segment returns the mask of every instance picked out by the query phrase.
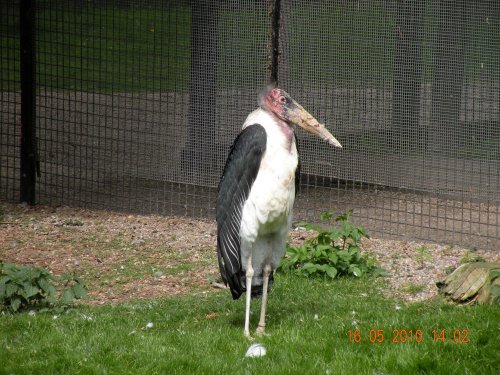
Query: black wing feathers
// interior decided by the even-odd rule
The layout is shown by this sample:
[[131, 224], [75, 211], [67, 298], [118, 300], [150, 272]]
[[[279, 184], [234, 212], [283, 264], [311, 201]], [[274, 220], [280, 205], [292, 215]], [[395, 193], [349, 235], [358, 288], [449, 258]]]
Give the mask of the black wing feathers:
[[251, 187], [257, 176], [261, 161], [266, 148], [266, 142], [267, 136], [264, 128], [258, 123], [245, 128], [234, 141], [224, 168], [223, 175], [219, 184], [216, 206], [216, 218], [218, 227], [217, 248], [219, 267], [224, 283], [229, 284], [233, 298], [237, 299], [245, 290], [240, 259], [240, 237], [239, 233], [243, 206], [249, 195]]
[[295, 192], [296, 196], [299, 192], [300, 190], [300, 183], [301, 177], [300, 175], [301, 171], [301, 167], [300, 154], [298, 138], [295, 132], [294, 134], [295, 141], [298, 157], [298, 162], [295, 174]]

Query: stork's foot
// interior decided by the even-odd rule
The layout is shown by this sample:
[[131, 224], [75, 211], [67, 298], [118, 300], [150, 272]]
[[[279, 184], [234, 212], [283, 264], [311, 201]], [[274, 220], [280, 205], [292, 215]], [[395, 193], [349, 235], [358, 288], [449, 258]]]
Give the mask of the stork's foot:
[[264, 326], [260, 325], [259, 325], [256, 330], [256, 335], [259, 337], [265, 336], [269, 336], [269, 334], [265, 333], [265, 324]]
[[244, 336], [250, 341], [253, 341], [254, 339], [250, 334], [250, 332], [245, 330], [244, 332]]

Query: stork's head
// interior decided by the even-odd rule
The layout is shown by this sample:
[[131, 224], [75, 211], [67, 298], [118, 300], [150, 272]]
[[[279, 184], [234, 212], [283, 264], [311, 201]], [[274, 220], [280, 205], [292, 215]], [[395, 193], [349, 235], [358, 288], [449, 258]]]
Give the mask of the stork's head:
[[337, 147], [342, 147], [340, 143], [326, 128], [323, 124], [321, 124], [299, 104], [291, 98], [289, 94], [282, 89], [271, 86], [267, 86], [261, 95], [259, 102], [261, 108], [274, 115], [283, 121], [290, 125], [295, 124], [301, 127], [306, 131], [317, 136], [326, 141], [330, 144]]

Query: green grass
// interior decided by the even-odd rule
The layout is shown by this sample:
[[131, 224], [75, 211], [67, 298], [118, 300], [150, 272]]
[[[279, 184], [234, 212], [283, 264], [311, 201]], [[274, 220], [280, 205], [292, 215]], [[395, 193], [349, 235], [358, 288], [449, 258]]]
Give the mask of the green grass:
[[[266, 346], [268, 354], [262, 358], [247, 359], [243, 356], [250, 343], [242, 336], [244, 300], [233, 302], [226, 291], [150, 301], [133, 302], [115, 306], [78, 307], [54, 319], [53, 313], [0, 315], [0, 373], [128, 374], [223, 373], [302, 374], [306, 373], [401, 374], [453, 374], [457, 373], [494, 374], [499, 367], [500, 336], [499, 332], [500, 308], [492, 306], [457, 307], [437, 302], [407, 305], [381, 296], [383, 282], [360, 279], [349, 279], [330, 282], [278, 275], [269, 301], [267, 330], [271, 335], [258, 340]], [[354, 320], [364, 339], [369, 339], [369, 329], [383, 330], [383, 343], [349, 342], [348, 330], [355, 329]], [[394, 329], [422, 330], [422, 342], [392, 343]], [[434, 341], [432, 330], [446, 329], [446, 342]], [[461, 339], [466, 338], [464, 329], [468, 330], [467, 342], [454, 342], [453, 331], [459, 329]], [[256, 327], [259, 304], [253, 303], [252, 328]], [[152, 328], [145, 328], [148, 321], [154, 324]]]
[[425, 284], [414, 284], [412, 283], [403, 288], [403, 291], [410, 294], [417, 294], [425, 290]]

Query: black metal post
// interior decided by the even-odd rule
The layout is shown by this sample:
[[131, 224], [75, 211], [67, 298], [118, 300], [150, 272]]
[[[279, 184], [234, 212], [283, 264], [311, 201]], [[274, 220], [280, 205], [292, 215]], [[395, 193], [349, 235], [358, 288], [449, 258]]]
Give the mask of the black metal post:
[[20, 56], [21, 98], [21, 135], [20, 196], [21, 202], [26, 202], [32, 205], [36, 202], [35, 191], [37, 167], [36, 133], [35, 128], [36, 108], [35, 103], [36, 99], [35, 94], [36, 85], [35, 78], [35, 0], [20, 0]]
[[272, 17], [271, 24], [272, 29], [271, 32], [271, 51], [270, 74], [270, 81], [273, 83], [278, 84], [278, 76], [279, 54], [280, 26], [281, 4], [281, 0], [275, 0], [273, 5], [271, 17]]

